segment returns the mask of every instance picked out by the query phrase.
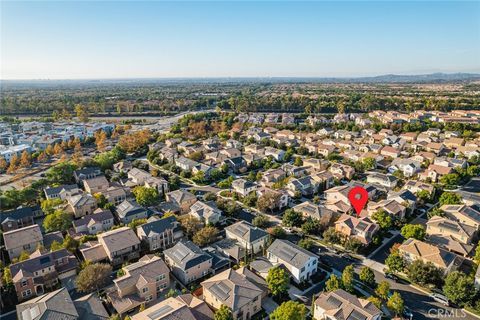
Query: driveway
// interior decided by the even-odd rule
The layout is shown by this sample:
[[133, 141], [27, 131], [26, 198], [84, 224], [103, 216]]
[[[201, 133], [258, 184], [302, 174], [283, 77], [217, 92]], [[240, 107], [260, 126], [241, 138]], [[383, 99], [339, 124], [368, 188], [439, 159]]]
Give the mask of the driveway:
[[272, 298], [267, 296], [268, 297], [263, 298], [262, 301], [262, 307], [266, 312], [267, 314], [271, 314], [278, 306], [278, 305]]

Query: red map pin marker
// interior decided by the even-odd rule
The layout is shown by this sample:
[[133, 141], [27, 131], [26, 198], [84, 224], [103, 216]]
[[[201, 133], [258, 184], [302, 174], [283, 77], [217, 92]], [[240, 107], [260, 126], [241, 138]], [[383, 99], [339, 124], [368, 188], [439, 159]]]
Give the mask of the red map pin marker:
[[352, 205], [356, 212], [356, 213], [358, 217], [365, 206], [368, 200], [368, 192], [364, 188], [357, 186], [350, 190], [348, 197]]

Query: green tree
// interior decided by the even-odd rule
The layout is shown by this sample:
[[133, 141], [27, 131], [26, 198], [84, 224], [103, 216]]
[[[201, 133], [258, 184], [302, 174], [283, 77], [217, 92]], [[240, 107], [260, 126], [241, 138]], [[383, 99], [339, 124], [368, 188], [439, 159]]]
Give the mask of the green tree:
[[427, 218], [429, 219], [435, 216], [439, 216], [443, 217], [445, 214], [441, 209], [437, 208], [433, 208], [427, 212]]
[[194, 243], [200, 246], [204, 246], [214, 242], [216, 240], [218, 233], [218, 229], [212, 226], [206, 226], [194, 234], [192, 239]]
[[437, 286], [442, 283], [443, 279], [443, 272], [438, 268], [434, 266], [432, 262], [425, 263], [420, 260], [415, 260], [409, 265], [407, 270], [407, 274], [410, 280], [415, 283], [422, 285], [432, 284]]
[[53, 185], [69, 184], [73, 182], [73, 174], [77, 167], [76, 165], [68, 162], [62, 162], [57, 164], [46, 171], [45, 175], [49, 183]]
[[11, 268], [7, 267], [3, 269], [3, 282], [6, 287], [9, 287], [13, 285], [13, 281], [10, 269]]
[[142, 218], [140, 219], [134, 219], [128, 224], [128, 228], [129, 227], [135, 231], [137, 227], [146, 223], [147, 223], [147, 219], [146, 218]]
[[405, 224], [401, 229], [401, 235], [406, 239], [413, 238], [418, 240], [422, 240], [425, 238], [426, 234], [425, 228], [422, 225], [418, 224]]
[[314, 241], [310, 239], [306, 238], [302, 238], [298, 243], [298, 245], [304, 249], [309, 250], [311, 250], [314, 246]]
[[379, 298], [372, 295], [373, 296], [368, 297], [367, 300], [371, 302], [375, 306], [379, 309], [381, 309], [382, 305], [382, 300]]
[[360, 280], [364, 283], [372, 288], [374, 288], [376, 284], [374, 271], [365, 265], [360, 271], [359, 276]]
[[380, 298], [385, 301], [387, 300], [390, 292], [390, 285], [388, 281], [383, 281], [379, 283], [375, 291], [375, 294]]
[[159, 197], [157, 189], [153, 188], [150, 188], [142, 186], [137, 186], [132, 191], [138, 204], [142, 206], [147, 206], [145, 207], [151, 206], [155, 204], [159, 201]]
[[475, 251], [474, 259], [478, 265], [479, 263], [480, 265], [480, 244], [478, 244]]
[[394, 292], [390, 298], [388, 298], [387, 305], [388, 308], [397, 316], [402, 315], [402, 314], [404, 310], [404, 302], [401, 296], [398, 292]]
[[472, 277], [470, 277], [463, 273], [458, 271], [455, 271], [448, 274], [445, 280], [445, 283], [443, 287], [443, 291], [448, 299], [454, 303], [459, 305], [463, 307], [475, 296], [475, 292], [474, 281]]
[[425, 190], [418, 191], [416, 195], [418, 200], [424, 204], [429, 202], [431, 199], [430, 194], [429, 192]]
[[457, 185], [460, 181], [460, 176], [456, 173], [450, 173], [452, 174], [447, 174], [441, 177], [440, 180], [441, 183], [448, 186], [453, 186]]
[[41, 201], [41, 206], [42, 210], [45, 214], [46, 215], [52, 214], [55, 210], [56, 207], [63, 203], [63, 200], [58, 198], [53, 198], [55, 199], [46, 199]]
[[303, 164], [302, 158], [300, 157], [295, 157], [294, 164], [296, 166], [302, 166]]
[[267, 229], [267, 230], [273, 237], [277, 238], [281, 238], [285, 237], [286, 233], [283, 228], [282, 228], [279, 226], [275, 226], [275, 227]]
[[70, 252], [73, 253], [78, 249], [79, 245], [79, 241], [78, 241], [67, 234], [63, 242], [62, 246]]
[[304, 222], [301, 226], [303, 232], [307, 234], [317, 234], [320, 232], [321, 224], [319, 220], [311, 217], [307, 217]]
[[282, 218], [282, 224], [286, 226], [293, 227], [300, 227], [303, 221], [303, 217], [301, 213], [297, 212], [292, 209], [287, 209], [284, 214]]
[[348, 265], [343, 271], [342, 274], [342, 278], [343, 288], [347, 291], [351, 293], [355, 292], [354, 291], [354, 269], [352, 265]]
[[393, 272], [401, 272], [404, 270], [405, 266], [405, 262], [402, 256], [397, 252], [393, 252], [386, 258], [385, 263], [389, 270]]
[[222, 305], [219, 309], [215, 311], [214, 316], [214, 320], [233, 320], [233, 316], [231, 311], [226, 305]]
[[266, 216], [262, 214], [259, 214], [252, 220], [252, 224], [257, 227], [261, 228], [265, 228], [268, 224], [269, 220]]
[[323, 232], [323, 236], [324, 240], [328, 242], [333, 244], [337, 244], [340, 243], [342, 236], [341, 234], [336, 231], [334, 227], [331, 227], [329, 228]]
[[51, 243], [50, 248], [51, 251], [56, 251], [62, 249], [63, 249], [63, 245], [57, 241], [55, 240]]
[[329, 292], [334, 291], [340, 288], [341, 288], [341, 284], [340, 280], [336, 275], [332, 273], [327, 281], [326, 280], [325, 286], [325, 290]]
[[95, 263], [86, 266], [78, 275], [76, 281], [77, 289], [81, 292], [88, 292], [97, 291], [108, 283], [109, 277], [112, 271], [112, 267], [108, 264]]
[[363, 164], [366, 170], [370, 170], [375, 169], [376, 165], [376, 162], [374, 158], [368, 157], [363, 160]]
[[280, 306], [276, 308], [270, 316], [270, 319], [275, 320], [305, 320], [305, 307], [303, 304], [293, 301], [286, 301], [288, 302], [283, 302]]
[[439, 202], [441, 206], [446, 205], [462, 204], [462, 197], [459, 195], [455, 193], [449, 192], [443, 192], [439, 199]]
[[72, 220], [72, 216], [68, 213], [62, 210], [56, 210], [55, 212], [51, 214], [46, 216], [43, 222], [43, 226], [46, 232], [59, 231], [66, 231], [71, 225]]
[[275, 296], [279, 297], [287, 293], [289, 281], [289, 276], [287, 272], [282, 268], [277, 266], [270, 269], [267, 276], [266, 281], [269, 289], [271, 293]]
[[379, 210], [374, 213], [373, 212], [372, 219], [376, 221], [381, 229], [386, 230], [390, 229], [393, 225], [393, 220], [391, 216], [384, 210], [383, 209], [379, 209]]

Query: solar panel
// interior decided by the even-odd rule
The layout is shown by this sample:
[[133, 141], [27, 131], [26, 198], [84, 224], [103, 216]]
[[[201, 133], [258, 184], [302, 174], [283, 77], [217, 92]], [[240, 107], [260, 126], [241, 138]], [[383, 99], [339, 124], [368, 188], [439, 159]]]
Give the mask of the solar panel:
[[349, 316], [348, 316], [347, 320], [365, 320], [368, 318], [357, 310], [353, 310]]
[[42, 263], [42, 265], [50, 262], [51, 261], [49, 256], [45, 257], [40, 258], [40, 260], [39, 261], [41, 265]]
[[227, 300], [229, 296], [230, 289], [225, 283], [221, 282], [217, 284], [214, 284], [210, 289], [213, 293], [215, 295], [218, 297], [222, 300]]
[[329, 298], [328, 296], [327, 303], [328, 303], [336, 308], [340, 307], [342, 304], [342, 302], [335, 297], [334, 296], [330, 296]]
[[159, 318], [171, 311], [173, 309], [170, 305], [167, 305], [163, 306], [157, 310], [147, 315], [150, 319], [154, 320]]

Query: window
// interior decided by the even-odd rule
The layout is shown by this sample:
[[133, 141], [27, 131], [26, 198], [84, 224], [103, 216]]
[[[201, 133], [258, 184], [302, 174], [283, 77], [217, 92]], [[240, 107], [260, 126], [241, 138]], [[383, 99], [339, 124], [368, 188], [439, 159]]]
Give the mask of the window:
[[150, 295], [146, 297], [145, 300], [147, 302], [152, 300], [153, 299], [152, 295]]
[[23, 287], [27, 286], [28, 283], [27, 280], [22, 280], [21, 285]]
[[160, 281], [164, 279], [165, 279], [166, 275], [165, 277], [165, 274], [162, 274], [156, 277], [156, 281]]
[[31, 247], [30, 244], [27, 244], [23, 246], [23, 249], [26, 250], [30, 250]]
[[149, 292], [147, 291], [149, 290], [148, 287], [144, 287], [142, 290], [143, 293]]
[[31, 295], [31, 291], [32, 290], [28, 289], [27, 290], [22, 292], [22, 297], [26, 297]]

